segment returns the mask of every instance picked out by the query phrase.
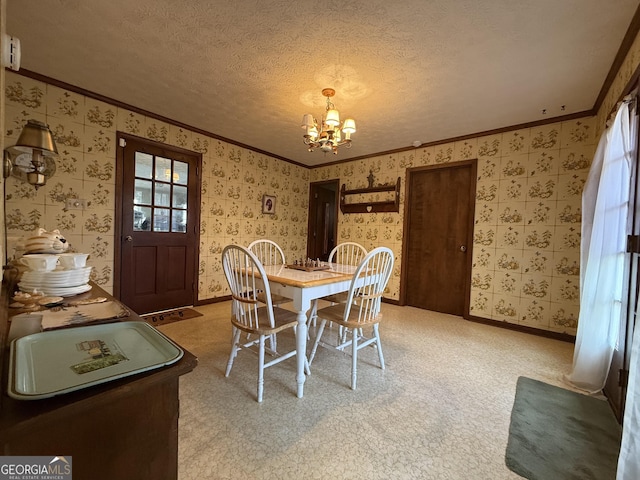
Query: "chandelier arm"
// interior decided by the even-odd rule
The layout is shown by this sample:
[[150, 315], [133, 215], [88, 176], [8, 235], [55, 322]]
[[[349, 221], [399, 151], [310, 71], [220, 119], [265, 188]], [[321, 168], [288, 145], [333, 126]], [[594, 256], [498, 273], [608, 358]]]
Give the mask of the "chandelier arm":
[[327, 97], [326, 111], [328, 112], [329, 110], [334, 109], [335, 109], [335, 105], [331, 102], [329, 97]]

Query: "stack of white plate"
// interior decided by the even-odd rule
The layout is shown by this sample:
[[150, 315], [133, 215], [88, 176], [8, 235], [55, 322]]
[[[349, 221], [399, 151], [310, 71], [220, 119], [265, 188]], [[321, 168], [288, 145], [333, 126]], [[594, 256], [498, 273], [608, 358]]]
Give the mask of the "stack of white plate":
[[67, 270], [37, 271], [27, 271], [22, 274], [21, 280], [18, 284], [19, 289], [24, 292], [40, 291], [49, 296], [60, 296], [62, 297], [76, 295], [90, 290], [92, 286], [88, 285], [92, 267], [84, 267], [79, 269]]

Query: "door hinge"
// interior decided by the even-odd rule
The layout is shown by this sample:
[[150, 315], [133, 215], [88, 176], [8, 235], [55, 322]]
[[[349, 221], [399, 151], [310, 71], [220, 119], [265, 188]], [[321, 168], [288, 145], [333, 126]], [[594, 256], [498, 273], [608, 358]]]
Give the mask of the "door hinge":
[[620, 387], [626, 388], [628, 384], [628, 381], [629, 371], [625, 369], [620, 369], [619, 372], [619, 383], [618, 383]]
[[126, 148], [126, 139], [122, 138], [119, 138], [119, 146], [124, 148], [125, 146]]
[[626, 252], [629, 253], [640, 253], [640, 236], [638, 235], [628, 235], [627, 238], [627, 243]]

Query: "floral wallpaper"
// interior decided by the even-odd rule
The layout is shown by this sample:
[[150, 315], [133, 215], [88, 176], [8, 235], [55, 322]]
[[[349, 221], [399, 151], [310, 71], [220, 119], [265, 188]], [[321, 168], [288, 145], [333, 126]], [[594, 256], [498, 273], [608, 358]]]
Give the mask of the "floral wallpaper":
[[[94, 267], [93, 279], [109, 292], [113, 285], [113, 251], [115, 134], [118, 130], [203, 153], [201, 239], [199, 263], [199, 301], [229, 294], [220, 266], [220, 253], [226, 243], [245, 244], [266, 235], [282, 244], [287, 258], [299, 258], [306, 252], [308, 182], [338, 178], [350, 188], [366, 187], [368, 172], [373, 171], [377, 183], [395, 183], [398, 176], [402, 178], [400, 213], [351, 214], [339, 216], [339, 241], [359, 241], [368, 249], [381, 245], [392, 247], [397, 260], [386, 296], [398, 300], [402, 254], [405, 169], [423, 165], [445, 164], [477, 157], [478, 171], [472, 255], [471, 315], [558, 332], [576, 333], [579, 305], [579, 268], [581, 193], [598, 139], [607, 119], [640, 62], [640, 35], [629, 51], [596, 116], [429, 147], [308, 170], [34, 80], [8, 71], [5, 80], [4, 146], [13, 144], [26, 120], [31, 118], [47, 122], [55, 133], [60, 153], [56, 175], [38, 191], [12, 178], [7, 179], [5, 220], [8, 234], [7, 251], [10, 257], [16, 244], [37, 227], [61, 229], [75, 250], [91, 253], [89, 264]], [[260, 200], [264, 193], [277, 195], [276, 215], [261, 215]], [[89, 203], [85, 210], [64, 209], [66, 198], [83, 198]]]
[[[221, 251], [226, 244], [235, 243], [246, 245], [257, 238], [268, 237], [281, 244], [287, 258], [300, 258], [306, 255], [306, 241], [309, 177], [308, 169], [245, 149], [29, 78], [7, 71], [5, 90], [5, 145], [13, 145], [27, 119], [35, 119], [47, 123], [53, 131], [59, 152], [56, 174], [39, 190], [10, 176], [7, 180], [5, 190], [6, 203], [7, 253], [12, 259], [17, 245], [37, 228], [59, 229], [74, 250], [91, 254], [88, 262], [93, 268], [92, 279], [111, 294], [113, 289], [114, 251], [116, 131], [120, 131], [198, 152], [203, 155], [199, 267], [198, 276], [200, 301], [230, 294], [221, 267]], [[263, 193], [276, 196], [275, 214], [265, 216], [260, 212]], [[88, 205], [85, 209], [66, 209], [67, 199], [84, 199]]]
[[391, 247], [396, 257], [395, 271], [388, 287], [387, 297], [399, 299], [403, 228], [405, 177], [407, 168], [429, 165], [444, 165], [457, 161], [478, 158], [478, 171], [472, 255], [471, 315], [547, 330], [576, 334], [579, 306], [579, 273], [581, 194], [595, 149], [594, 121], [593, 117], [461, 141], [314, 169], [310, 181], [338, 178], [350, 189], [366, 187], [368, 172], [373, 171], [377, 183], [395, 183], [398, 176], [402, 178], [400, 213], [339, 215], [339, 241], [349, 240], [361, 242], [368, 249], [381, 245]]
[[612, 111], [640, 63], [640, 35], [637, 35], [595, 117], [586, 118], [418, 149], [397, 154], [317, 168], [312, 171], [311, 181], [339, 178], [349, 189], [367, 186], [367, 176], [372, 169], [378, 183], [393, 183], [399, 175], [403, 182], [400, 213], [339, 215], [339, 240], [361, 241], [368, 249], [380, 245], [391, 246], [396, 256], [396, 266], [386, 295], [398, 300], [402, 247], [405, 173], [407, 168], [478, 158], [478, 171], [472, 256], [471, 314], [479, 317], [576, 335], [579, 309], [579, 267], [581, 220], [581, 194], [598, 140]]
[[605, 96], [603, 101], [597, 113], [596, 128], [596, 133], [598, 138], [605, 128], [606, 122], [629, 83], [633, 75], [640, 65], [640, 34], [638, 34], [626, 55], [626, 56], [611, 85]]
[[[6, 257], [6, 240], [3, 234], [0, 237], [0, 258], [3, 258], [3, 264]], [[4, 49], [5, 35], [4, 25], [0, 21], [0, 49]], [[5, 71], [4, 67], [0, 73], [0, 91], [4, 91], [5, 87]], [[5, 118], [4, 114], [0, 114], [0, 131], [4, 131]], [[5, 100], [4, 96], [0, 94], [0, 112], [4, 112]], [[0, 14], [4, 19], [5, 15], [5, 3], [0, 0]], [[4, 134], [0, 138], [0, 150], [4, 151], [5, 146], [4, 139]], [[0, 208], [0, 218], [4, 219], [5, 214], [4, 207], [4, 201], [3, 204]], [[0, 191], [4, 198], [4, 183], [3, 181]]]
[[[118, 130], [203, 153], [200, 260], [199, 265], [199, 301], [229, 294], [219, 258], [224, 244], [233, 243], [247, 244], [260, 236], [275, 239], [283, 248], [288, 259], [305, 256], [309, 181], [338, 178], [350, 188], [367, 187], [367, 177], [372, 171], [378, 183], [394, 183], [401, 176], [401, 213], [340, 214], [338, 240], [361, 242], [368, 250], [381, 244], [391, 247], [397, 258], [387, 297], [399, 299], [402, 252], [405, 170], [413, 166], [443, 164], [477, 157], [478, 177], [474, 234], [471, 315], [575, 334], [578, 315], [578, 298], [581, 191], [595, 147], [594, 118], [588, 118], [355, 161], [309, 170], [68, 91], [17, 74], [7, 73], [5, 93], [5, 143], [14, 144], [25, 120], [32, 118], [48, 123], [54, 133], [60, 154], [55, 175], [39, 190], [9, 177], [6, 186], [6, 219], [9, 255], [18, 242], [38, 227], [60, 229], [75, 250], [92, 254], [88, 263], [94, 267], [93, 280], [110, 292], [113, 285], [115, 135]], [[275, 216], [261, 214], [261, 198], [263, 194], [277, 195]], [[67, 198], [86, 199], [87, 209], [65, 209]]]

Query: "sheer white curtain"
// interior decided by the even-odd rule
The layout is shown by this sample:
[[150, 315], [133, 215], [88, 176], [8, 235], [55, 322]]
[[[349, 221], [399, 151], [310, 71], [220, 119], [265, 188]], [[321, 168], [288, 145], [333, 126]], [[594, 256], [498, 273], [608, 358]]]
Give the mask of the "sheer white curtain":
[[[617, 472], [617, 480], [636, 480], [640, 478], [640, 321], [640, 301], [636, 307], [636, 322], [632, 336], [626, 340], [631, 342], [631, 350], [627, 391], [623, 424], [623, 432]], [[632, 135], [635, 133], [632, 128]], [[635, 172], [636, 176], [640, 172]]]
[[635, 141], [631, 134], [635, 127], [631, 125], [628, 102], [623, 102], [619, 107], [612, 124], [601, 137], [584, 189], [582, 203], [581, 288], [580, 310], [572, 372], [564, 378], [574, 386], [591, 393], [599, 392], [604, 386], [610, 366], [613, 351], [618, 338], [621, 315], [628, 208], [632, 157]]
[[[623, 431], [616, 480], [635, 480], [640, 479], [640, 366], [640, 327], [636, 324], [635, 332], [633, 335], [627, 393], [625, 407], [625, 411], [623, 423]], [[637, 312], [636, 317], [637, 319], [640, 312]]]

